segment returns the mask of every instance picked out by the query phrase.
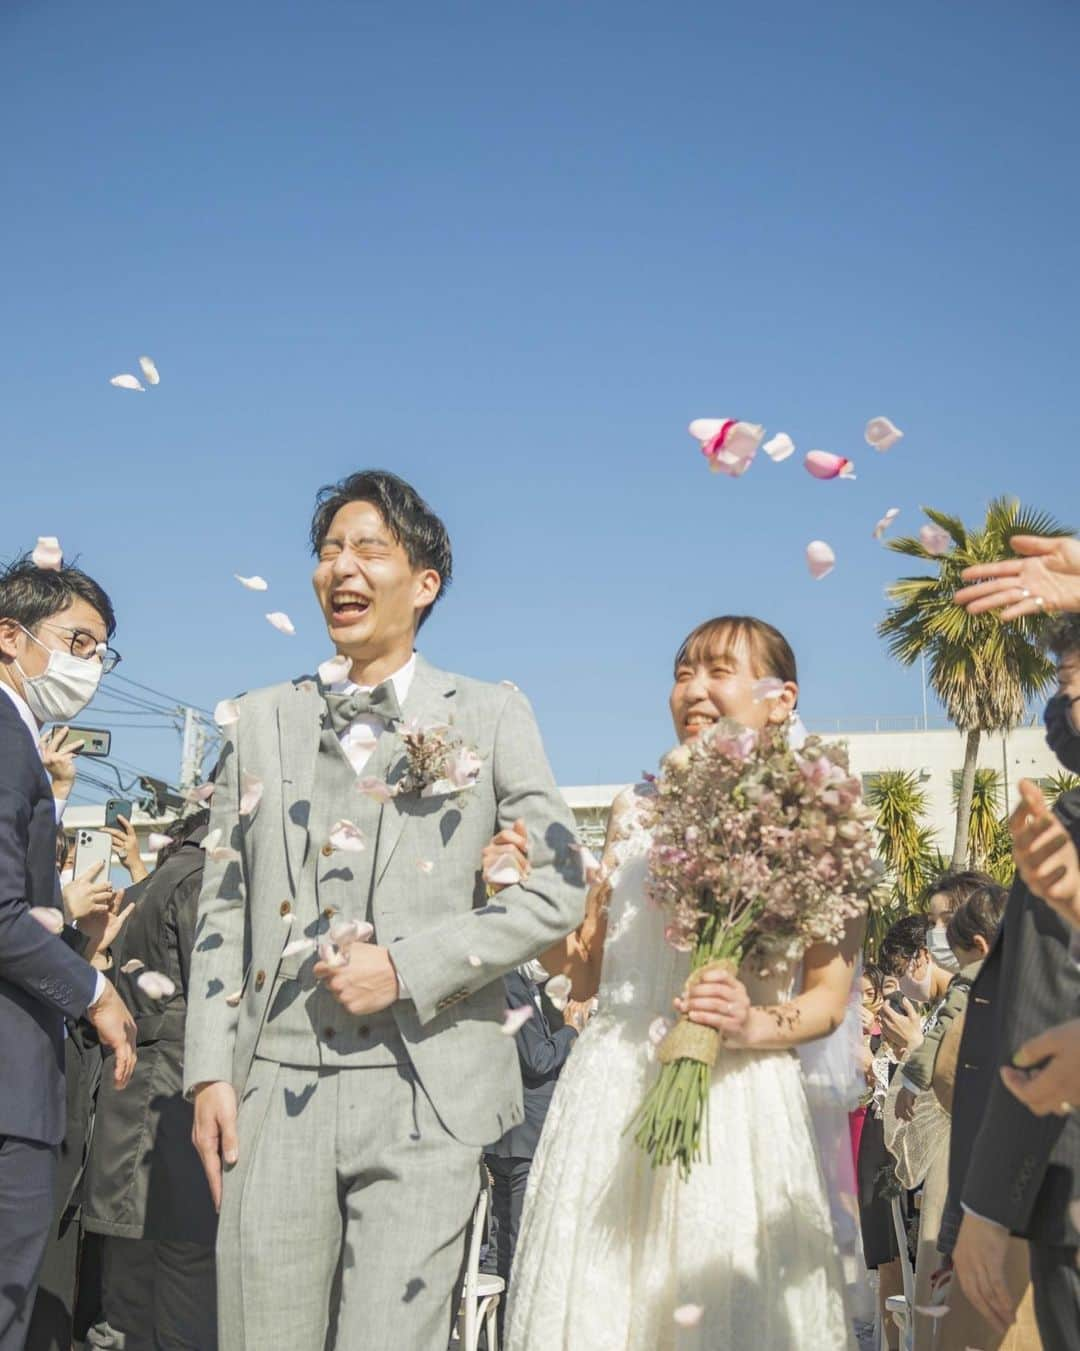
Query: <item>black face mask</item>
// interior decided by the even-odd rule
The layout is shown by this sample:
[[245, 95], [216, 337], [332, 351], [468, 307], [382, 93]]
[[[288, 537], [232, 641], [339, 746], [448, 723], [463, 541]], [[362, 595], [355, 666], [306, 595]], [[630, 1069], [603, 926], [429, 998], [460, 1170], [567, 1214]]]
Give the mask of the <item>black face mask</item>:
[[1073, 773], [1080, 773], [1080, 733], [1074, 728], [1070, 711], [1072, 705], [1079, 700], [1060, 692], [1049, 700], [1044, 713], [1047, 744], [1064, 767]]

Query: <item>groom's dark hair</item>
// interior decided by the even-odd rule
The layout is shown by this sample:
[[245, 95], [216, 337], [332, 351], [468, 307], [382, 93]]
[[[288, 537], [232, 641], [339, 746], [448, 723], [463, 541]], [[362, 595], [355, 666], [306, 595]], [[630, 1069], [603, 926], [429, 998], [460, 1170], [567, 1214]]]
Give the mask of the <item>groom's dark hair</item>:
[[452, 552], [450, 539], [444, 524], [412, 486], [391, 472], [382, 470], [364, 470], [353, 474], [335, 484], [322, 487], [316, 495], [316, 505], [311, 525], [310, 540], [313, 554], [318, 557], [334, 517], [341, 508], [352, 502], [366, 502], [376, 507], [395, 540], [403, 547], [414, 570], [431, 569], [439, 573], [441, 583], [437, 598], [419, 615], [418, 628], [422, 626], [452, 580]]

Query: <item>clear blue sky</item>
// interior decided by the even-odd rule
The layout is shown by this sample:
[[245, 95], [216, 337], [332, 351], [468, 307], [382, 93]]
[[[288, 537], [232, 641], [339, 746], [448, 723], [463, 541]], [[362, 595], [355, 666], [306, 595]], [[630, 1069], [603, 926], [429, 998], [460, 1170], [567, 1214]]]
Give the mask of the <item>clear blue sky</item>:
[[[126, 676], [198, 705], [308, 669], [329, 653], [308, 583], [307, 520], [316, 487], [360, 466], [390, 466], [414, 482], [448, 521], [456, 546], [457, 581], [422, 637], [430, 660], [483, 678], [513, 678], [533, 699], [561, 782], [628, 781], [668, 745], [666, 699], [672, 651], [695, 622], [725, 609], [762, 614], [787, 632], [800, 659], [806, 720], [920, 711], [919, 676], [891, 664], [874, 633], [886, 584], [904, 565], [869, 539], [876, 517], [895, 504], [912, 530], [922, 501], [977, 519], [990, 496], [1009, 491], [1080, 526], [1076, 360], [1080, 10], [1066, 0], [966, 5], [639, 3], [369, 3], [365, 0], [194, 0], [160, 7], [130, 0], [7, 0], [0, 10], [4, 270], [0, 414], [5, 473], [0, 540], [5, 555], [54, 533], [114, 595]], [[762, 456], [742, 481], [710, 475], [685, 429], [693, 416], [740, 416], [792, 434], [801, 456], [777, 467]], [[116, 748], [125, 761], [175, 778], [179, 742], [171, 732], [118, 729]], [[815, 483], [799, 465], [810, 447], [853, 454], [857, 483]], [[106, 383], [147, 352], [159, 363], [163, 384], [143, 395]], [[888, 414], [908, 435], [885, 457], [861, 443], [865, 420]], [[832, 542], [840, 562], [824, 582], [808, 578], [802, 552], [814, 536]], [[261, 572], [273, 585], [265, 599], [233, 583], [232, 572]], [[290, 612], [299, 633], [285, 639], [261, 618], [270, 607]]]

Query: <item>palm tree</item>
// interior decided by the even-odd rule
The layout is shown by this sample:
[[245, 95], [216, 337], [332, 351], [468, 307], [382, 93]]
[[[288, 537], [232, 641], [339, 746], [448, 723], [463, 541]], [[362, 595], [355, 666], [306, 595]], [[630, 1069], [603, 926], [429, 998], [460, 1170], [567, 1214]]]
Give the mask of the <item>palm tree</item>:
[[875, 957], [881, 940], [892, 924], [910, 912], [923, 890], [937, 855], [933, 830], [925, 824], [928, 796], [913, 771], [884, 771], [875, 775], [867, 785], [866, 802], [876, 813], [875, 826], [878, 839], [878, 853], [887, 870], [890, 886], [872, 907], [869, 915], [865, 947], [868, 957]]
[[[969, 817], [969, 854], [974, 867], [984, 870], [995, 845], [1001, 824], [1000, 811], [1002, 797], [1001, 778], [999, 772], [991, 768], [976, 768], [973, 781]], [[959, 776], [954, 776], [953, 806], [959, 812], [959, 801], [962, 784]]]
[[935, 574], [897, 579], [887, 590], [894, 603], [877, 630], [888, 642], [890, 653], [906, 666], [927, 655], [931, 686], [955, 726], [966, 736], [952, 860], [954, 869], [967, 866], [971, 808], [981, 733], [1009, 728], [1021, 720], [1027, 703], [1043, 692], [1054, 676], [1054, 667], [1039, 645], [1050, 620], [1042, 613], [1003, 624], [994, 613], [971, 615], [953, 599], [965, 567], [1010, 556], [1009, 538], [1017, 533], [1059, 537], [1073, 533], [1046, 514], [1022, 507], [1015, 499], [999, 498], [990, 503], [983, 526], [969, 531], [960, 519], [924, 506], [926, 516], [950, 537], [953, 547], [944, 555], [933, 554], [919, 538], [907, 537], [890, 540], [888, 548], [934, 566]]
[[1044, 794], [1051, 803], [1055, 802], [1063, 795], [1080, 787], [1080, 775], [1064, 771], [1060, 771], [1040, 782]]

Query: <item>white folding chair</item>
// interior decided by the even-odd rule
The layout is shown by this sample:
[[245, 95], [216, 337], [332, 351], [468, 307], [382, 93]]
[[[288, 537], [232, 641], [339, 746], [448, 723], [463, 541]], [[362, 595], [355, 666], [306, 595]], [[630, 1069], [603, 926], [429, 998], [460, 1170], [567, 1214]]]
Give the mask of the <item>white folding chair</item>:
[[488, 1205], [488, 1189], [481, 1187], [472, 1223], [467, 1264], [457, 1331], [461, 1351], [478, 1351], [480, 1328], [486, 1328], [487, 1351], [498, 1351], [497, 1311], [505, 1290], [505, 1283], [500, 1276], [480, 1272], [479, 1265]]
[[[913, 1351], [914, 1341], [914, 1316], [915, 1276], [911, 1261], [906, 1228], [899, 1197], [893, 1197], [891, 1204], [892, 1219], [899, 1252], [904, 1294], [891, 1296], [885, 1301], [886, 1312], [900, 1330], [902, 1351]], [[885, 1348], [887, 1344], [884, 1327], [881, 1331], [881, 1347]]]

